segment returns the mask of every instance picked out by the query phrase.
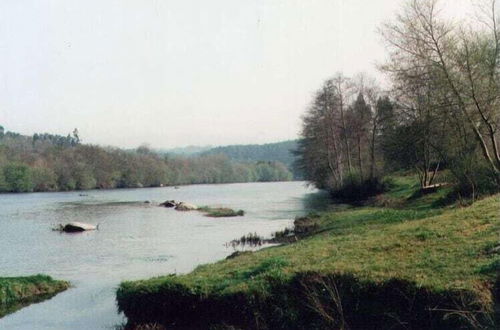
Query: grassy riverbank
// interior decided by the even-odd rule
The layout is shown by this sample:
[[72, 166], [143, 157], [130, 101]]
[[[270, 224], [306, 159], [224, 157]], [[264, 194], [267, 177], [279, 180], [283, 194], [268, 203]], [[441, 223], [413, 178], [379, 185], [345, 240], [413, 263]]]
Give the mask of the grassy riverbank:
[[33, 275], [35, 276], [21, 277], [0, 277], [0, 317], [4, 316], [32, 303], [41, 301], [49, 298], [60, 292], [64, 291], [70, 286], [68, 282], [64, 281], [54, 280], [50, 276], [42, 275]]
[[314, 230], [306, 236], [294, 243], [245, 254], [213, 264], [200, 266], [190, 274], [165, 276], [148, 280], [122, 283], [117, 293], [118, 304], [132, 323], [157, 322], [182, 326], [206, 328], [208, 324], [260, 329], [403, 328], [460, 328], [494, 327], [494, 307], [498, 302], [500, 255], [492, 251], [500, 244], [500, 195], [485, 198], [468, 207], [459, 207], [443, 203], [446, 190], [419, 196], [412, 177], [398, 178], [392, 190], [374, 200], [369, 206], [347, 207], [322, 213], [314, 217]]

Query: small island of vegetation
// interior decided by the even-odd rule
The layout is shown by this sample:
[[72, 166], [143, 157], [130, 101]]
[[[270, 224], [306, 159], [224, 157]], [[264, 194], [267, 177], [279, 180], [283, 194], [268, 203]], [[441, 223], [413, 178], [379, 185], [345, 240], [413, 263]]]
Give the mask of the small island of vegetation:
[[222, 207], [212, 207], [204, 206], [197, 209], [202, 212], [207, 216], [210, 217], [229, 217], [244, 216], [245, 212], [242, 210], [234, 210], [230, 208]]
[[19, 309], [32, 303], [48, 299], [57, 294], [69, 288], [70, 284], [65, 281], [54, 280], [50, 276], [42, 275], [33, 275], [35, 276], [19, 277], [0, 277], [0, 318]]

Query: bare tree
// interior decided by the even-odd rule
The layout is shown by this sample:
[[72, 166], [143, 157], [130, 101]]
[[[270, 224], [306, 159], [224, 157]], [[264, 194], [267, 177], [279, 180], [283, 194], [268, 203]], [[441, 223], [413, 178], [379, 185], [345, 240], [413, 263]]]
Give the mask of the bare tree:
[[[369, 79], [352, 79], [337, 73], [333, 78], [326, 80], [316, 94], [314, 99], [303, 119], [302, 139], [298, 153], [301, 166], [306, 174], [306, 179], [310, 180], [318, 187], [333, 190], [337, 190], [347, 183], [361, 184], [366, 180], [365, 173], [370, 172], [370, 179], [374, 179], [375, 171], [375, 147], [376, 129], [375, 117], [374, 113], [379, 92], [374, 81]], [[353, 166], [353, 161], [358, 164]]]
[[396, 91], [408, 94], [408, 90], [416, 86], [427, 88], [432, 94], [431, 102], [433, 112], [443, 118], [451, 112], [462, 126], [461, 131], [471, 130], [486, 162], [498, 178], [500, 174], [500, 158], [498, 150], [499, 102], [498, 66], [499, 44], [497, 21], [495, 9], [495, 0], [488, 0], [490, 10], [488, 18], [482, 16], [478, 20], [482, 25], [468, 26], [462, 22], [460, 30], [457, 25], [442, 18], [437, 7], [439, 0], [410, 0], [395, 22], [384, 26], [382, 33], [389, 45], [390, 61], [382, 68], [391, 74], [393, 81], [397, 82]]
[[347, 114], [346, 114], [349, 104], [352, 100], [352, 98], [355, 93], [355, 89], [351, 79], [344, 77], [340, 72], [331, 80], [335, 88], [334, 91], [334, 103], [335, 111], [340, 114], [340, 122], [341, 136], [344, 144], [348, 171], [351, 172], [352, 170], [352, 158], [351, 145], [349, 139], [349, 133], [347, 121]]

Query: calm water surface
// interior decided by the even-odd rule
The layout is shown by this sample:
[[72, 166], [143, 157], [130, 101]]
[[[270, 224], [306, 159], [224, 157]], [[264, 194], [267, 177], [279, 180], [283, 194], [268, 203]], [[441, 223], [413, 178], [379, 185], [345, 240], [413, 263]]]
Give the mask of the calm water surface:
[[[54, 193], [13, 194], [0, 195], [0, 276], [17, 276], [44, 273], [57, 278], [71, 281], [73, 287], [49, 300], [23, 308], [17, 312], [0, 319], [0, 329], [112, 329], [126, 321], [123, 315], [118, 314], [115, 302], [115, 291], [120, 281], [146, 278], [172, 273], [186, 273], [200, 264], [217, 261], [232, 253], [234, 249], [224, 244], [251, 231], [265, 236], [291, 225], [294, 217], [322, 207], [326, 202], [326, 197], [307, 187], [301, 182], [284, 182], [280, 183], [261, 183], [183, 186], [178, 189], [170, 188], [155, 188], [97, 191], [87, 191], [83, 197], [80, 192]], [[197, 205], [224, 206], [247, 211], [244, 217], [214, 219], [205, 217], [198, 212], [181, 212], [143, 203], [147, 200], [160, 202], [169, 199], [189, 202]], [[99, 224], [99, 230], [75, 234], [59, 233], [50, 229], [57, 225], [72, 221]]]

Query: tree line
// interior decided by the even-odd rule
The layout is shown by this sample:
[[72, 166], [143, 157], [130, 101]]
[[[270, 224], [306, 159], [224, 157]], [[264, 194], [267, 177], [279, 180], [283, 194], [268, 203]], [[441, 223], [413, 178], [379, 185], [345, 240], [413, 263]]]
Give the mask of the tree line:
[[445, 18], [441, 14], [438, 0], [408, 0], [394, 20], [382, 26], [379, 31], [387, 44], [388, 60], [379, 67], [390, 79], [390, 89], [380, 90], [378, 82], [362, 74], [348, 78], [339, 73], [326, 81], [317, 92], [303, 119], [301, 138], [297, 152], [298, 157], [297, 166], [302, 169], [307, 179], [320, 188], [329, 190], [334, 194], [356, 196], [370, 195], [384, 188], [380, 178], [392, 171], [409, 169], [418, 172], [421, 188], [432, 186], [440, 175], [447, 172], [447, 180], [453, 181], [459, 193], [474, 197], [479, 194], [500, 191], [500, 156], [498, 143], [500, 123], [500, 33], [495, 0], [485, 0], [477, 8], [475, 19], [469, 22]]
[[280, 162], [234, 162], [224, 155], [218, 154], [194, 157], [187, 157], [160, 155], [143, 146], [131, 151], [127, 151], [116, 148], [106, 148], [94, 145], [82, 144], [77, 130], [67, 136], [48, 134], [36, 134], [32, 136], [24, 136], [17, 133], [7, 132], [0, 125], [0, 192], [61, 191], [95, 189], [151, 187], [188, 184], [281, 181], [292, 180], [292, 173]]

